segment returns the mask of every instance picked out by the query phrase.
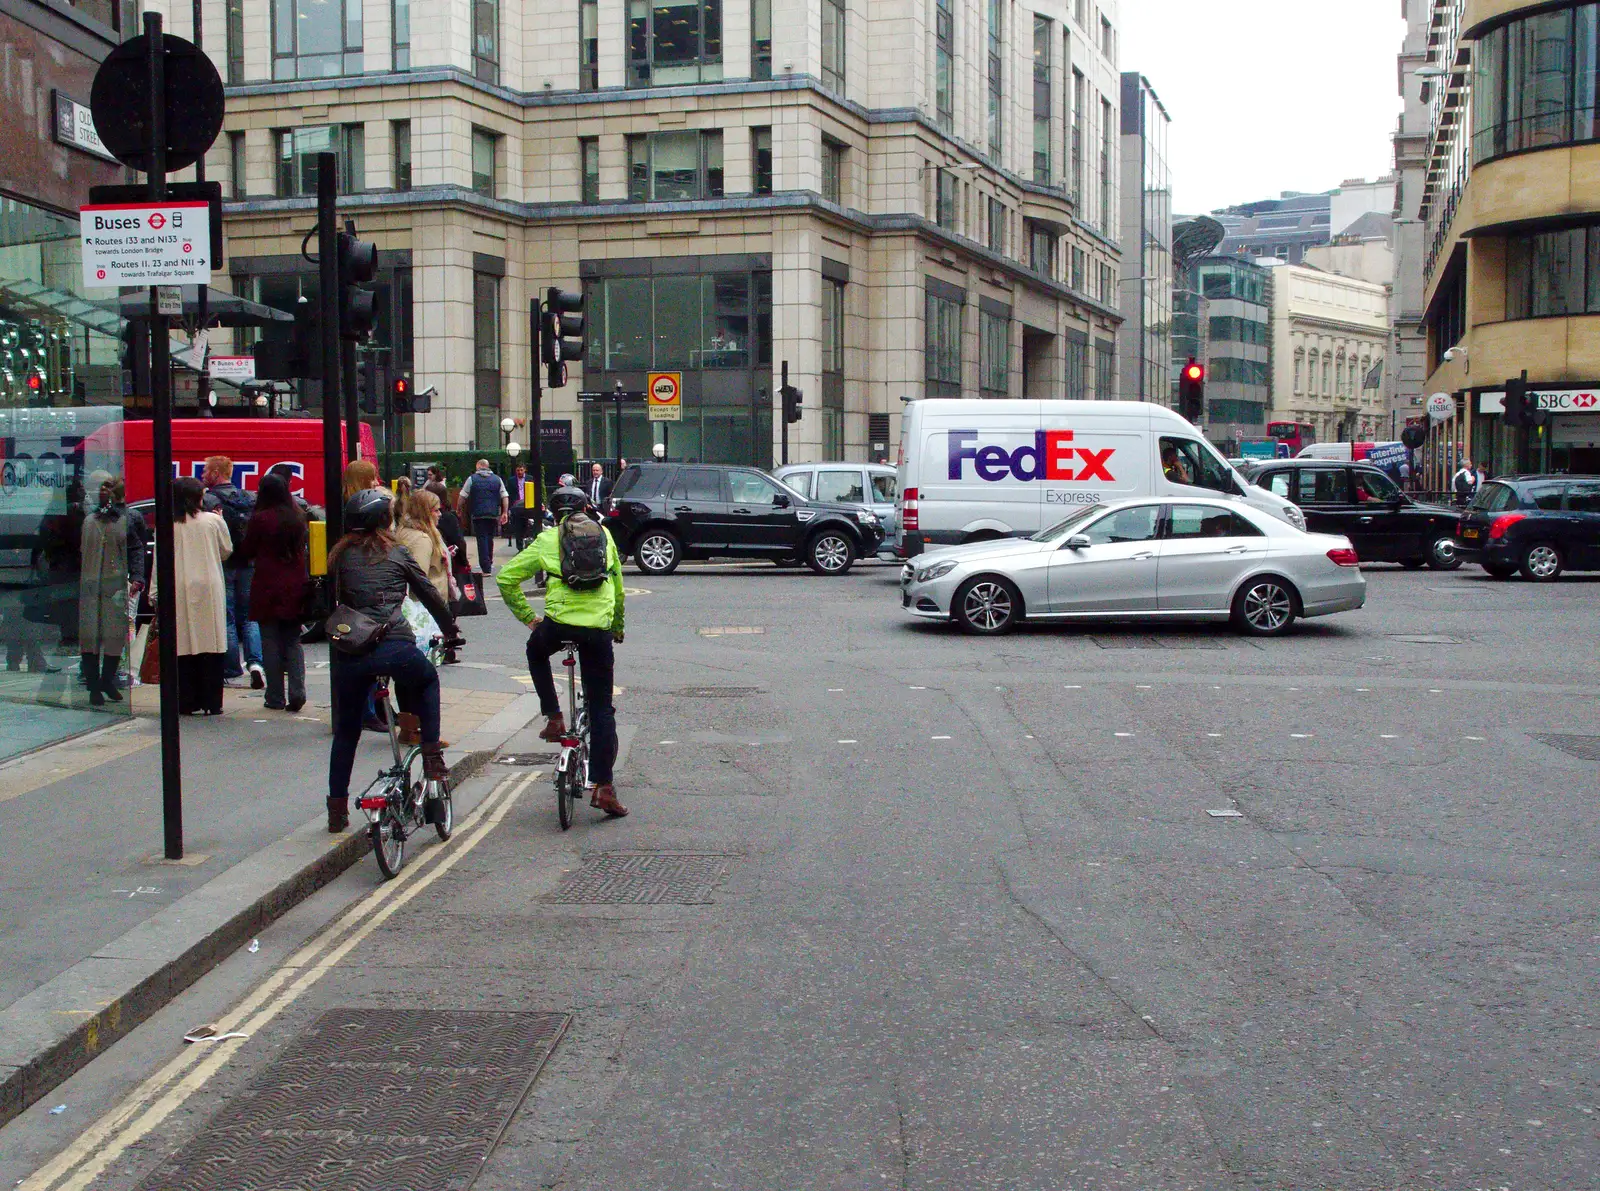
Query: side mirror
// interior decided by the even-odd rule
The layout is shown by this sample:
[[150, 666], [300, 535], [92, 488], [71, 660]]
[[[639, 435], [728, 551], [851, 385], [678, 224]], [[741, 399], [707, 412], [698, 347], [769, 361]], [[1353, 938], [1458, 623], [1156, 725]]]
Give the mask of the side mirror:
[[1388, 504], [1391, 509], [1397, 511], [1402, 508], [1407, 504], [1407, 498], [1402, 494], [1397, 492], [1389, 498]]
[[791, 502], [789, 496], [779, 493], [774, 495], [772, 503], [775, 507], [786, 508], [790, 506]]
[[1075, 534], [1068, 537], [1064, 543], [1063, 548], [1073, 550], [1081, 550], [1087, 548], [1092, 544], [1091, 539], [1087, 535], [1081, 534]]

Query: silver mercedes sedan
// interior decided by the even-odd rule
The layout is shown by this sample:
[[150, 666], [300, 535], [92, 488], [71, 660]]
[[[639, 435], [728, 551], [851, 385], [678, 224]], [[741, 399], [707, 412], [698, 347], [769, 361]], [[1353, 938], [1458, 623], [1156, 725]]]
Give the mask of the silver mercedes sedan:
[[902, 608], [916, 617], [953, 620], [972, 634], [1004, 634], [1022, 621], [1104, 617], [1120, 619], [1229, 620], [1243, 633], [1269, 637], [1287, 632], [1297, 617], [1314, 617], [1363, 607], [1367, 591], [1357, 555], [1346, 537], [1305, 532], [1238, 501], [1144, 498], [1087, 506], [1030, 538], [1005, 539], [935, 550], [911, 559], [901, 573]]

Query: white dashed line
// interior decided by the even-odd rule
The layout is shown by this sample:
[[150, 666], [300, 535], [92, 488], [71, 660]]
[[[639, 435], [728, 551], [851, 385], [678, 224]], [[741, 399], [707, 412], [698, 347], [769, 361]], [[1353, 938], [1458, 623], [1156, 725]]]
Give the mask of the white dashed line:
[[852, 745], [858, 743], [858, 740], [854, 739], [839, 739], [836, 743], [843, 745]]
[[1443, 693], [1441, 689], [1437, 688], [1430, 688], [1428, 693]]
[[1065, 685], [1064, 689], [1072, 690], [1075, 689], [1082, 689], [1083, 686], [1076, 684]]
[[662, 740], [658, 742], [661, 745], [672, 745], [678, 742], [674, 740]]
[[1117, 732], [1113, 734], [1117, 737], [1122, 738], [1132, 737], [1134, 734], [1130, 732]]
[[1136, 689], [1146, 690], [1153, 689], [1152, 685], [1146, 684], [1136, 684]]
[[912, 686], [908, 689], [915, 691], [922, 691], [928, 689], [924, 686]]
[[1370, 693], [1370, 688], [1356, 688], [1356, 693]]
[[844, 693], [844, 688], [828, 688], [826, 693]]
[[1397, 734], [1380, 734], [1380, 739], [1394, 739], [1398, 738]]
[[931, 737], [931, 740], [938, 741], [949, 740], [953, 737], [946, 735], [936, 735]]
[[1289, 735], [1294, 739], [1307, 739], [1312, 738], [1312, 734], [1292, 733]]
[[1486, 740], [1485, 737], [1468, 735], [1463, 737], [1463, 739], [1469, 741], [1482, 742]]
[[1220, 738], [1223, 734], [1219, 732], [1210, 732], [1205, 735], [1212, 738]]

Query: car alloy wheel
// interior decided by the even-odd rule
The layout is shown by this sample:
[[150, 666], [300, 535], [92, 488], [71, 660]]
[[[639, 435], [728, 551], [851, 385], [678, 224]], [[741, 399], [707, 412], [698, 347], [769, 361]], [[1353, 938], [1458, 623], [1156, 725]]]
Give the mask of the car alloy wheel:
[[854, 553], [851, 544], [842, 534], [830, 531], [819, 535], [813, 542], [810, 553], [813, 567], [818, 573], [832, 575], [844, 573], [852, 563]]
[[1263, 579], [1251, 583], [1240, 595], [1238, 601], [1238, 618], [1249, 631], [1257, 635], [1275, 635], [1287, 630], [1294, 617], [1294, 603], [1292, 594], [1279, 580]]
[[1560, 576], [1562, 568], [1562, 558], [1557, 548], [1548, 543], [1538, 543], [1529, 547], [1523, 557], [1522, 569], [1529, 578], [1536, 581], [1545, 582], [1553, 581]]
[[641, 539], [635, 551], [637, 563], [640, 569], [654, 575], [668, 574], [677, 567], [679, 559], [678, 542], [669, 534], [656, 532], [648, 534]]
[[987, 635], [1005, 633], [1014, 626], [1017, 615], [1017, 598], [1012, 588], [1000, 580], [983, 578], [975, 581], [964, 587], [957, 597], [956, 615], [963, 628], [972, 633]]
[[1433, 541], [1429, 554], [1428, 562], [1431, 567], [1438, 570], [1456, 570], [1463, 564], [1457, 554], [1453, 537], [1441, 536]]

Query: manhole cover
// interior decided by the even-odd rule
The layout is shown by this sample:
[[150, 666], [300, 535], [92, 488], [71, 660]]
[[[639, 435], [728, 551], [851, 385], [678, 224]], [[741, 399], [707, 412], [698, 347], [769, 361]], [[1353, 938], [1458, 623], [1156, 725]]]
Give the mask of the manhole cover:
[[1458, 645], [1470, 643], [1466, 639], [1440, 634], [1409, 634], [1401, 635], [1391, 634], [1388, 638], [1399, 642], [1430, 645]]
[[507, 766], [530, 767], [549, 763], [552, 759], [554, 753], [534, 753], [532, 754], [502, 754], [494, 758], [494, 763]]
[[1552, 747], [1584, 760], [1600, 761], [1600, 736], [1590, 735], [1558, 734], [1535, 734], [1534, 738]]
[[725, 879], [737, 857], [723, 854], [655, 853], [609, 853], [586, 856], [581, 870], [567, 879], [547, 900], [552, 902], [578, 904], [710, 904], [712, 891]]
[[1227, 647], [1223, 642], [1200, 638], [1163, 637], [1129, 635], [1113, 637], [1091, 637], [1092, 643], [1105, 650], [1139, 649], [1158, 650], [1182, 650], [1187, 649], [1210, 650], [1222, 650]]
[[139, 1184], [140, 1191], [270, 1191], [288, 1187], [343, 1189], [422, 1187], [463, 1191], [470, 1186], [571, 1018], [559, 1013], [444, 1012], [421, 1010], [335, 1009], [321, 1016], [243, 1092], [229, 1101], [197, 1137]]
[[762, 694], [762, 688], [734, 686], [703, 686], [701, 687], [686, 687], [673, 692], [676, 696], [694, 698], [736, 698]]

